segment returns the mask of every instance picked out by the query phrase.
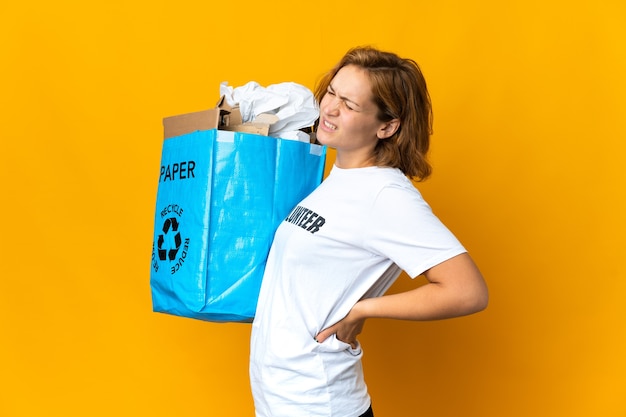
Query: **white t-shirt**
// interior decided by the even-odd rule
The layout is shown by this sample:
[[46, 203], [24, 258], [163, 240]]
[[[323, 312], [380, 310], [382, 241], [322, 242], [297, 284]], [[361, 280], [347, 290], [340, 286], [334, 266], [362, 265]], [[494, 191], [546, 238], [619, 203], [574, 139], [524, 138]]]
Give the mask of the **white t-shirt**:
[[316, 190], [299, 204], [278, 228], [268, 259], [252, 328], [250, 376], [257, 417], [356, 417], [368, 410], [370, 400], [363, 377], [360, 346], [355, 349], [333, 337], [319, 344], [313, 339], [316, 334], [345, 317], [355, 303], [362, 298], [381, 296], [404, 269], [412, 279], [430, 268], [465, 251], [462, 245], [436, 217], [410, 181], [398, 169], [378, 167], [347, 169], [333, 168], [329, 176]]

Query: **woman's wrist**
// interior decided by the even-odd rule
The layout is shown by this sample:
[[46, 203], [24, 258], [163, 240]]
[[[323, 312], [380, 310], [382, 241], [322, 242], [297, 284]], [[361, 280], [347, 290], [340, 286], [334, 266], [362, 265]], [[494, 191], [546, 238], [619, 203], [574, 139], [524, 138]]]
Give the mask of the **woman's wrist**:
[[372, 304], [375, 302], [375, 298], [367, 298], [363, 299], [356, 303], [352, 309], [351, 314], [355, 320], [364, 320], [373, 317], [372, 312]]

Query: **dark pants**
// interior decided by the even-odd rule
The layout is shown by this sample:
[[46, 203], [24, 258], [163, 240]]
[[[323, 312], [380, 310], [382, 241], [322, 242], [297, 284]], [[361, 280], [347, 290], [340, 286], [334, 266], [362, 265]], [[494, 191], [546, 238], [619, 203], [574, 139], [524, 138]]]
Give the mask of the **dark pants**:
[[371, 405], [368, 410], [363, 414], [359, 417], [374, 417], [373, 411]]

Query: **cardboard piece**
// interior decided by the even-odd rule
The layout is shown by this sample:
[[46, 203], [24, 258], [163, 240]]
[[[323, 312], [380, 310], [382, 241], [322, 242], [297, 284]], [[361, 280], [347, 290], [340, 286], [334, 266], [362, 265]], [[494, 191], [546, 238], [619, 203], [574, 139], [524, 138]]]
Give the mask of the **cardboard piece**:
[[269, 132], [270, 126], [278, 121], [278, 117], [271, 114], [261, 114], [252, 122], [243, 122], [240, 110], [238, 106], [233, 107], [227, 104], [223, 96], [215, 108], [211, 109], [174, 116], [167, 117], [163, 119], [164, 131], [164, 138], [166, 139], [194, 132], [200, 130], [207, 130], [214, 129], [243, 132], [267, 136]]

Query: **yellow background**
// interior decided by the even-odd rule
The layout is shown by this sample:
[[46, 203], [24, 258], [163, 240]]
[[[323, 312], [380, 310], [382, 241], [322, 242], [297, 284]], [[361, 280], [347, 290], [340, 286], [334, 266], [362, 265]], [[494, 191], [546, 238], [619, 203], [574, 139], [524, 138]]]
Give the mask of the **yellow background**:
[[[149, 273], [154, 206], [161, 147], [162, 117], [209, 108], [217, 101], [221, 80], [237, 86], [253, 80], [265, 85], [291, 80], [311, 87], [350, 46], [369, 44], [417, 59], [429, 82], [435, 117], [432, 159], [435, 175], [420, 187], [437, 214], [457, 234], [476, 259], [489, 283], [492, 303], [483, 314], [433, 323], [369, 321], [363, 335], [365, 369], [377, 417], [407, 416], [478, 417], [626, 416], [626, 270], [624, 266], [626, 150], [626, 7], [622, 1], [379, 1], [363, 0], [305, 2], [129, 1], [40, 1], [5, 1], [0, 8], [0, 183], [2, 222], [0, 237], [0, 416], [252, 416], [253, 410], [247, 375], [249, 325], [207, 323], [151, 312]], [[413, 283], [404, 275], [392, 291], [410, 288]]]

